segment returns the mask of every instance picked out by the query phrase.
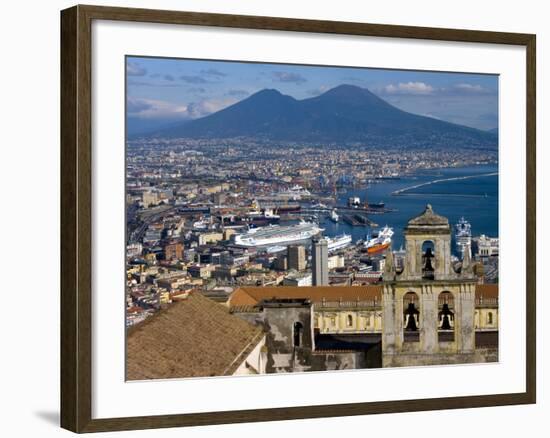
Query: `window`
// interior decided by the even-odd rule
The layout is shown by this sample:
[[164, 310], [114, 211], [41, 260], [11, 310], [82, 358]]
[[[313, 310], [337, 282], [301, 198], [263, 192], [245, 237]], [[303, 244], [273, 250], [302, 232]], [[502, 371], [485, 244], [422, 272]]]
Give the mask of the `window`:
[[454, 333], [455, 326], [454, 321], [455, 314], [454, 311], [454, 297], [452, 293], [447, 291], [444, 291], [439, 294], [438, 299], [438, 342], [453, 342], [455, 338]]
[[420, 312], [417, 306], [419, 301], [417, 293], [412, 292], [408, 292], [403, 296], [404, 319], [404, 331], [418, 331], [419, 316]]
[[487, 317], [487, 324], [492, 325], [493, 323], [493, 314], [492, 312], [488, 312]]
[[347, 325], [348, 327], [352, 327], [353, 325], [353, 317], [352, 315], [348, 315], [347, 318]]
[[433, 280], [435, 277], [435, 249], [434, 242], [430, 241], [424, 241], [421, 248], [422, 254], [422, 278], [427, 279]]

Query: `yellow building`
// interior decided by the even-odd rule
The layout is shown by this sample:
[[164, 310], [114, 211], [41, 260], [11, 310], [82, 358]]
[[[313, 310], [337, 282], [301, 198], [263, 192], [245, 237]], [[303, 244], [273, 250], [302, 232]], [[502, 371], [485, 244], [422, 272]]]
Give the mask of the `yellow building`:
[[199, 245], [203, 245], [211, 243], [216, 243], [224, 239], [224, 235], [223, 233], [215, 232], [212, 232], [208, 233], [203, 233], [199, 235], [198, 240]]
[[370, 333], [381, 333], [382, 329], [382, 311], [379, 300], [331, 301], [324, 300], [313, 304], [314, 320], [315, 329], [324, 334], [347, 334]]
[[225, 229], [223, 232], [223, 240], [229, 240], [232, 235], [236, 234], [236, 230], [234, 229]]

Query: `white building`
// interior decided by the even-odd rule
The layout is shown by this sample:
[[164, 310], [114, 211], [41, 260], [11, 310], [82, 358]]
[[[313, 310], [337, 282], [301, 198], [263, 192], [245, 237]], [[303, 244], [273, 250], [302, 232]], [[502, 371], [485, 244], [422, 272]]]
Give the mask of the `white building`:
[[343, 255], [336, 255], [328, 257], [328, 268], [329, 270], [339, 268], [343, 268], [345, 265], [345, 260]]
[[486, 236], [487, 235], [482, 235], [472, 239], [473, 245], [475, 249], [475, 254], [480, 257], [498, 256], [499, 252], [499, 239]]
[[284, 278], [283, 283], [284, 286], [297, 286], [299, 287], [312, 286], [312, 273], [305, 273], [291, 272], [288, 276]]

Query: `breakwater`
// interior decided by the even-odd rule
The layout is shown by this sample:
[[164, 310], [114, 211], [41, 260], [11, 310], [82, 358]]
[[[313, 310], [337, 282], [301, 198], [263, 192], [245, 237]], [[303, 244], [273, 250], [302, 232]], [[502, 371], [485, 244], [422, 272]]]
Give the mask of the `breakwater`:
[[[499, 172], [492, 172], [490, 173], [480, 174], [460, 176], [454, 177], [442, 178], [429, 181], [406, 187], [391, 192], [391, 196], [396, 196], [410, 194], [414, 194], [410, 192], [416, 189], [438, 183], [445, 182], [463, 180], [482, 177], [497, 176]], [[460, 194], [442, 193], [438, 195], [453, 196], [479, 196], [483, 197], [485, 195], [476, 195], [468, 194], [469, 195]], [[428, 193], [423, 193], [421, 194], [425, 195]]]

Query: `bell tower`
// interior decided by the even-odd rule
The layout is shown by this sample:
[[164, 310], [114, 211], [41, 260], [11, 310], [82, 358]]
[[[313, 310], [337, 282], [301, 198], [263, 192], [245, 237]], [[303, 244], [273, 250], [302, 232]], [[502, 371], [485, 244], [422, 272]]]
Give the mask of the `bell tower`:
[[382, 340], [383, 366], [407, 366], [470, 362], [474, 360], [475, 340], [474, 320], [475, 290], [476, 279], [468, 259], [464, 262], [461, 271], [455, 271], [451, 257], [451, 229], [448, 219], [435, 213], [429, 203], [420, 215], [409, 220], [404, 231], [406, 253], [402, 271], [396, 271], [391, 250], [387, 250], [384, 277], [383, 302], [383, 327]]
[[404, 269], [400, 276], [401, 280], [443, 280], [456, 278], [456, 273], [452, 270], [451, 259], [451, 229], [448, 219], [435, 213], [429, 203], [422, 214], [410, 220], [404, 231], [406, 250]]

